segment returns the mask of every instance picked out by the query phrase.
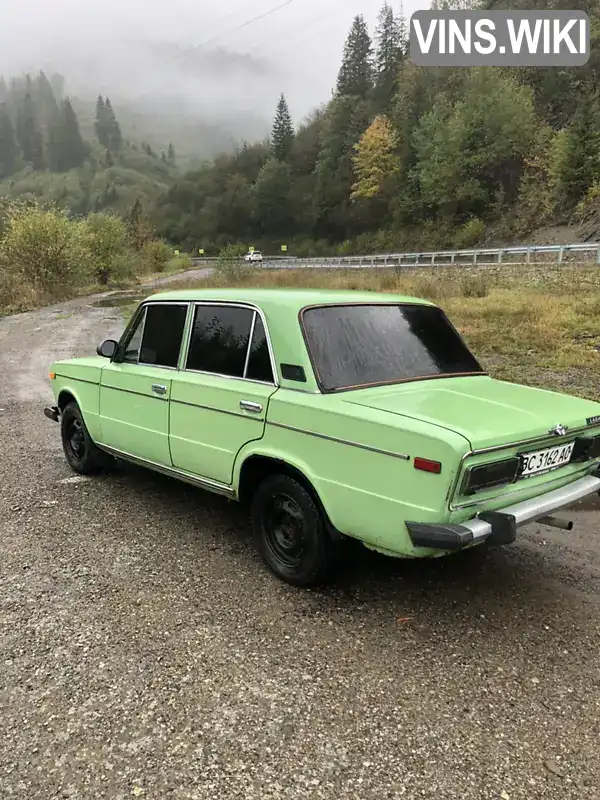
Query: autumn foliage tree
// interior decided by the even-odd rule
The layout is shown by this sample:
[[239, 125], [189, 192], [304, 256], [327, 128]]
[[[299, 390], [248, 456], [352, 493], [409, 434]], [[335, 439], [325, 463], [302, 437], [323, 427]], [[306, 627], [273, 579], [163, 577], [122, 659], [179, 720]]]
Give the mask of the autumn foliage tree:
[[374, 120], [354, 148], [355, 152], [353, 159], [356, 180], [352, 188], [352, 199], [371, 199], [382, 195], [387, 187], [398, 174], [400, 165], [397, 153], [397, 140], [395, 131], [389, 119], [382, 115], [378, 115]]

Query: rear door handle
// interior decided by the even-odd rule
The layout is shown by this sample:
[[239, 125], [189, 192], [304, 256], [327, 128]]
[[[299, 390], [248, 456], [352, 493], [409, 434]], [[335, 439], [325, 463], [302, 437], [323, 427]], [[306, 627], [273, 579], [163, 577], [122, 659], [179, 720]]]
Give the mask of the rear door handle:
[[260, 404], [255, 402], [244, 400], [240, 402], [240, 409], [254, 413], [261, 413], [264, 407]]
[[160, 395], [166, 395], [167, 391], [167, 386], [158, 384], [152, 384], [152, 391], [157, 394]]

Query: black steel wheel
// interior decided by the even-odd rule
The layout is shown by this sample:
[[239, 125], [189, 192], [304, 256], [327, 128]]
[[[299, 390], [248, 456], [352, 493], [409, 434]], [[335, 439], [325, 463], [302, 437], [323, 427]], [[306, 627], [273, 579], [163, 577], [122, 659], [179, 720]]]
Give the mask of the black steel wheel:
[[264, 480], [253, 498], [251, 514], [257, 547], [263, 559], [272, 572], [285, 582], [298, 586], [307, 587], [325, 583], [332, 575], [336, 559], [335, 548], [328, 531], [324, 515], [309, 492], [301, 483], [286, 475], [272, 475]]
[[64, 454], [69, 465], [78, 474], [92, 474], [99, 471], [105, 464], [106, 460], [103, 453], [96, 446], [89, 435], [79, 407], [74, 401], [66, 406], [61, 415], [61, 434]]

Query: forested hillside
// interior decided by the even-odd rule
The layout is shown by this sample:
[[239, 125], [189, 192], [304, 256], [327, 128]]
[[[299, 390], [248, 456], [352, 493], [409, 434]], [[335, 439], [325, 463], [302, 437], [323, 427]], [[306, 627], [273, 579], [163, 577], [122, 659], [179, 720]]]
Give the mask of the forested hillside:
[[[487, 237], [517, 237], [546, 222], [567, 222], [593, 211], [600, 195], [600, 104], [597, 87], [600, 77], [600, 4], [575, 0], [554, 3], [517, 0], [511, 8], [559, 7], [586, 10], [592, 18], [592, 57], [585, 67], [566, 69], [428, 69], [412, 65], [407, 54], [407, 22], [385, 4], [376, 31], [370, 32], [362, 17], [357, 17], [348, 36], [332, 101], [298, 126], [292, 123], [284, 96], [279, 103], [270, 141], [246, 146], [180, 178], [160, 199], [154, 216], [163, 235], [188, 247], [217, 250], [228, 242], [250, 243], [266, 248], [285, 243], [299, 255], [317, 248], [356, 251], [425, 246], [467, 246]], [[438, 6], [506, 8], [507, 2], [439, 0]]]
[[51, 82], [42, 71], [36, 76], [25, 75], [8, 81], [0, 78], [0, 195], [15, 198], [33, 197], [54, 202], [75, 214], [85, 214], [106, 209], [127, 213], [138, 198], [149, 204], [168, 189], [177, 174], [175, 163], [176, 156], [173, 145], [158, 153], [147, 143], [126, 141], [109, 98], [99, 97], [94, 111], [92, 137], [84, 138], [77, 113], [68, 96], [64, 95], [63, 83], [59, 76], [54, 76]]

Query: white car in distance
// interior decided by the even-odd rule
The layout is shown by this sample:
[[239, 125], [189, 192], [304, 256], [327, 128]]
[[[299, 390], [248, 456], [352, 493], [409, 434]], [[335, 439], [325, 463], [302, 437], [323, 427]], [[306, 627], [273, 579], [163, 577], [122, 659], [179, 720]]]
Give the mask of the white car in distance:
[[261, 252], [257, 251], [253, 251], [246, 254], [244, 258], [245, 262], [251, 263], [262, 262], [263, 260], [263, 256]]

